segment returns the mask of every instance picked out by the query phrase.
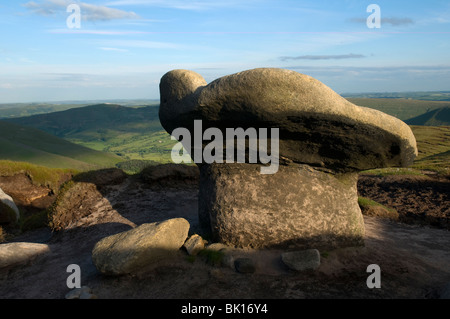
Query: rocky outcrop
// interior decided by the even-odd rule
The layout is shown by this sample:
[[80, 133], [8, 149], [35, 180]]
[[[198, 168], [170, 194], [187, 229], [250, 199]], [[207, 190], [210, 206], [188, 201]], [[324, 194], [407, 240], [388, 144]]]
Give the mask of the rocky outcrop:
[[182, 247], [186, 240], [190, 226], [188, 221], [182, 218], [176, 218], [157, 223], [143, 224], [131, 230], [119, 233], [102, 239], [95, 246], [92, 252], [92, 260], [99, 271], [105, 274], [112, 275], [119, 275], [132, 273], [170, 256], [177, 252]]
[[[161, 124], [171, 134], [176, 128], [186, 128], [194, 140], [198, 140], [195, 120], [201, 120], [203, 130], [215, 128], [225, 133], [230, 128], [248, 130], [279, 129], [278, 149], [272, 142], [277, 136], [258, 137], [258, 152], [262, 149], [261, 144], [270, 146], [270, 152], [276, 156], [281, 167], [272, 174], [260, 174], [267, 163], [266, 157], [259, 156], [257, 160], [250, 163], [255, 144], [249, 143], [245, 147], [245, 162], [230, 163], [225, 156], [227, 148], [235, 147], [236, 143], [221, 140], [216, 149], [222, 157], [213, 163], [196, 159], [196, 154], [209, 146], [210, 140], [200, 138], [203, 145], [183, 144], [200, 169], [199, 212], [200, 222], [204, 229], [212, 233], [214, 240], [240, 247], [272, 247], [331, 248], [363, 245], [364, 224], [357, 200], [357, 172], [367, 169], [394, 166], [406, 166], [411, 164], [417, 154], [416, 141], [410, 128], [400, 120], [378, 111], [354, 105], [343, 98], [322, 83], [306, 75], [283, 69], [262, 68], [242, 72], [220, 78], [208, 84], [198, 73], [185, 70], [176, 70], [169, 72], [162, 77], [160, 85], [161, 98], [160, 113]], [[268, 155], [268, 147], [262, 150]]]
[[50, 225], [52, 229], [57, 231], [76, 227], [81, 222], [82, 218], [97, 212], [98, 210], [97, 204], [103, 200], [103, 196], [94, 184], [82, 182], [73, 182], [71, 181], [62, 188], [57, 198], [50, 211]]

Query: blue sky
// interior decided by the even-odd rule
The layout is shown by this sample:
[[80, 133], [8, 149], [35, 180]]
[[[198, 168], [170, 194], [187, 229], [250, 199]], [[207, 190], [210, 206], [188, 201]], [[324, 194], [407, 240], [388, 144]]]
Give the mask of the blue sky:
[[[313, 76], [340, 93], [450, 90], [450, 2], [446, 0], [413, 1], [311, 0], [304, 1], [284, 0], [147, 0], [98, 0], [94, 1], [56, 0], [0, 1], [0, 103], [44, 101], [122, 99], [159, 99], [159, 80], [166, 71], [179, 68], [193, 70], [203, 75], [208, 82], [225, 75], [258, 67], [276, 67], [289, 69]], [[370, 14], [366, 9], [373, 2], [381, 8], [381, 28], [368, 29], [366, 21]], [[81, 28], [70, 29], [66, 21], [71, 13], [66, 12], [67, 6], [74, 3], [81, 8]]]

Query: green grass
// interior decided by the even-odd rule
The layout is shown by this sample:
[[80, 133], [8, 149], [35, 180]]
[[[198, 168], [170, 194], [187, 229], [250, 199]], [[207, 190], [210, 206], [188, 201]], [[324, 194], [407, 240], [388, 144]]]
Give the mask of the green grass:
[[388, 211], [392, 213], [397, 213], [397, 211], [395, 209], [387, 207], [377, 202], [367, 198], [359, 196], [358, 199], [358, 203], [361, 208], [369, 207], [374, 206], [378, 206], [383, 208]]
[[25, 162], [17, 162], [6, 160], [0, 160], [0, 176], [13, 176], [22, 173], [28, 175], [35, 186], [45, 186], [54, 189], [58, 186], [61, 179], [65, 174], [73, 175], [78, 173], [78, 171], [74, 169], [67, 169], [51, 168], [37, 165]]
[[380, 176], [381, 177], [392, 175], [410, 175], [425, 176], [421, 170], [420, 169], [408, 168], [379, 168], [381, 169], [377, 169], [367, 170], [361, 173], [363, 173], [363, 174]]
[[215, 266], [219, 266], [222, 262], [223, 259], [225, 255], [224, 252], [215, 250], [208, 249], [204, 249], [200, 251], [198, 255], [199, 256], [203, 257], [207, 263]]
[[377, 202], [367, 198], [363, 197], [358, 197], [358, 204], [361, 206], [379, 206], [386, 207], [381, 204]]
[[427, 126], [410, 126], [416, 138], [419, 154], [411, 168], [427, 170], [432, 170], [444, 173], [450, 173], [450, 126], [431, 127]]

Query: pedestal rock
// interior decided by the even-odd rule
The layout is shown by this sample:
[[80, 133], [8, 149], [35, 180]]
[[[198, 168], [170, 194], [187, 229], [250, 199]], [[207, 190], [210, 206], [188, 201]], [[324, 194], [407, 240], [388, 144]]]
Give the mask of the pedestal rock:
[[[194, 136], [194, 120], [201, 120], [203, 129], [217, 128], [225, 133], [227, 128], [242, 128], [246, 133], [248, 129], [279, 129], [278, 149], [268, 150], [276, 154], [280, 164], [275, 174], [261, 174], [260, 166], [266, 166], [264, 161], [231, 163], [224, 160], [215, 162], [195, 161], [200, 169], [199, 204], [199, 220], [205, 231], [211, 232], [215, 240], [240, 247], [329, 248], [364, 245], [364, 224], [357, 200], [357, 175], [359, 171], [385, 167], [410, 165], [417, 155], [416, 139], [408, 125], [398, 119], [381, 112], [352, 104], [322, 83], [309, 76], [285, 69], [261, 68], [241, 72], [220, 78], [208, 84], [199, 73], [186, 70], [173, 70], [163, 76], [160, 84], [161, 102], [159, 115], [162, 126], [171, 134], [176, 128], [184, 127]], [[192, 156], [196, 146], [203, 149], [211, 142], [204, 139], [202, 145], [192, 145], [186, 149]], [[223, 151], [225, 155], [227, 143], [223, 140]], [[246, 148], [247, 160], [250, 149], [249, 142]]]

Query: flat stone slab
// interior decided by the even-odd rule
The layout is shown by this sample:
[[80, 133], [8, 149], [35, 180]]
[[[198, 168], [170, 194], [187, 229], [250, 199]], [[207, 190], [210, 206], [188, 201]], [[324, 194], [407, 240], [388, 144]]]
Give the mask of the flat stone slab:
[[48, 245], [44, 244], [33, 243], [23, 242], [16, 242], [10, 243], [0, 244], [0, 269], [5, 268], [12, 266], [24, 265], [35, 259], [36, 257], [44, 255], [50, 253], [50, 249]]
[[281, 258], [284, 264], [291, 269], [297, 271], [316, 270], [320, 265], [320, 252], [316, 249], [308, 249], [308, 250], [288, 252], [282, 253]]
[[160, 85], [161, 98], [160, 115], [161, 124], [170, 133], [178, 127], [186, 127], [192, 132], [194, 119], [202, 119], [204, 128], [215, 127], [225, 132], [225, 128], [280, 128], [280, 156], [292, 161], [321, 167], [325, 167], [338, 171], [358, 171], [376, 168], [411, 165], [418, 153], [415, 138], [408, 125], [396, 118], [376, 110], [355, 105], [350, 102], [319, 81], [309, 76], [285, 69], [269, 68], [257, 68], [222, 77], [208, 84], [199, 73], [186, 70], [172, 70], [162, 77]]

